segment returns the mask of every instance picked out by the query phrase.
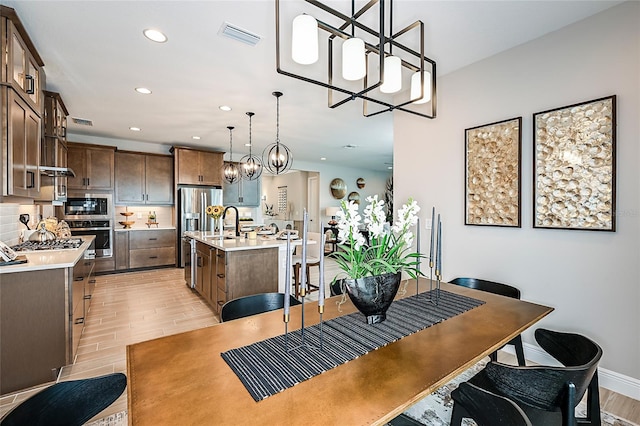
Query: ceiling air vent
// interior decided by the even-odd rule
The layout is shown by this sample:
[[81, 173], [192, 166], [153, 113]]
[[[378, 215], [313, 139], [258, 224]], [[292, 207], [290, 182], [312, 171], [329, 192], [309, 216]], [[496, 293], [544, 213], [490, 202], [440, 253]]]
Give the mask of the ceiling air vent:
[[242, 42], [249, 45], [254, 46], [261, 40], [261, 36], [260, 36], [249, 31], [227, 22], [224, 22], [220, 29], [219, 34], [226, 37]]
[[92, 121], [88, 119], [84, 119], [80, 118], [72, 117], [72, 120], [74, 124], [76, 124], [86, 126], [93, 126], [93, 122]]

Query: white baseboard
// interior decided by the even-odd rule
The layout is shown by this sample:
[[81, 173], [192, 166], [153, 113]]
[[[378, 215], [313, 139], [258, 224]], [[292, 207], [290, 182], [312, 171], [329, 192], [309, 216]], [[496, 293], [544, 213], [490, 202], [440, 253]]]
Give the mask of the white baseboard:
[[[606, 369], [599, 367], [598, 372], [599, 385], [602, 387], [636, 400], [640, 401], [640, 380]], [[538, 346], [527, 343], [523, 343], [525, 355], [526, 359], [538, 364], [560, 366], [558, 362]], [[514, 346], [509, 345], [502, 349], [502, 350], [508, 353], [515, 355]]]

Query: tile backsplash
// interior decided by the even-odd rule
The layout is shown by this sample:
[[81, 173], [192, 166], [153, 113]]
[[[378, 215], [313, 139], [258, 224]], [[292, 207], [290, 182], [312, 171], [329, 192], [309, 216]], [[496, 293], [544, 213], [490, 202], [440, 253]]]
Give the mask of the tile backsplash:
[[29, 214], [29, 228], [34, 229], [40, 218], [40, 214], [44, 217], [54, 216], [54, 210], [52, 206], [44, 205], [23, 205], [11, 203], [0, 203], [0, 240], [9, 245], [14, 245], [18, 243], [22, 232], [26, 227], [19, 220], [19, 214]]

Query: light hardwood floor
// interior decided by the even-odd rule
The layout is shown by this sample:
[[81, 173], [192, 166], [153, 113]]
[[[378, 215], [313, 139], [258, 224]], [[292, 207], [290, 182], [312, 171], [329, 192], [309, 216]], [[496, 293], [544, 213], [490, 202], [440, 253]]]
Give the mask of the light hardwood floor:
[[[186, 286], [183, 278], [184, 270], [177, 267], [155, 270], [98, 276], [90, 310], [80, 342], [78, 352], [73, 364], [62, 369], [59, 380], [69, 380], [117, 372], [126, 372], [126, 359], [125, 350], [127, 345], [142, 341], [213, 325], [219, 322], [218, 317], [202, 298]], [[601, 405], [603, 409], [632, 422], [640, 424], [640, 402], [601, 388]], [[44, 387], [40, 386], [3, 396], [0, 400], [0, 416]], [[127, 406], [126, 391], [115, 403], [98, 415], [96, 419], [125, 410]], [[325, 270], [327, 279], [336, 275], [338, 268], [331, 259], [327, 259]], [[311, 268], [311, 282], [317, 282], [317, 268]], [[510, 355], [501, 353], [501, 362], [511, 362]], [[317, 300], [317, 291], [308, 297]]]

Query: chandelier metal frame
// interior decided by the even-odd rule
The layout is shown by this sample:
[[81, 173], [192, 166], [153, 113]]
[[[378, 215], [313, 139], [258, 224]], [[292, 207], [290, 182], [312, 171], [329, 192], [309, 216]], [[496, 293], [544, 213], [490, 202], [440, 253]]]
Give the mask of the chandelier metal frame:
[[246, 112], [246, 114], [249, 118], [249, 154], [240, 159], [240, 170], [241, 178], [247, 180], [257, 180], [261, 176], [263, 169], [262, 161], [260, 157], [252, 154], [252, 117], [256, 114], [252, 112]]
[[[318, 28], [328, 33], [328, 60], [327, 81], [321, 81], [285, 70], [281, 56], [281, 21], [280, 0], [275, 0], [276, 46], [276, 69], [278, 73], [327, 88], [328, 92], [328, 107], [335, 108], [358, 98], [363, 100], [363, 116], [368, 117], [396, 110], [405, 112], [431, 119], [437, 118], [437, 107], [436, 62], [424, 55], [424, 23], [418, 20], [395, 33], [392, 32], [393, 8], [393, 0], [389, 0], [391, 11], [389, 21], [389, 35], [385, 35], [385, 0], [370, 0], [360, 10], [355, 11], [355, 0], [351, 0], [351, 17], [316, 0], [303, 0], [307, 3], [343, 21], [337, 28], [315, 17], [318, 23]], [[402, 67], [414, 72], [421, 72], [421, 95], [425, 92], [424, 71], [431, 72], [431, 101], [417, 110], [408, 108], [417, 99], [402, 100], [398, 104], [374, 97], [376, 93], [371, 91], [381, 86], [384, 81], [384, 57], [391, 54], [393, 48], [403, 52]], [[377, 38], [377, 44], [365, 43], [367, 66], [367, 73], [364, 78], [362, 90], [356, 91], [335, 84], [334, 76], [333, 45], [336, 38], [345, 40], [354, 36], [345, 31], [350, 27], [367, 33]], [[375, 5], [379, 5], [379, 30], [372, 29], [357, 20]], [[398, 38], [417, 28], [419, 29], [420, 39], [420, 48], [418, 52], [398, 42]], [[369, 61], [372, 54], [378, 56], [379, 80], [369, 84]], [[368, 106], [369, 101], [384, 108], [370, 113]], [[334, 91], [347, 95], [334, 101]]]

